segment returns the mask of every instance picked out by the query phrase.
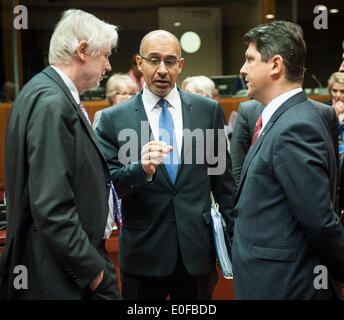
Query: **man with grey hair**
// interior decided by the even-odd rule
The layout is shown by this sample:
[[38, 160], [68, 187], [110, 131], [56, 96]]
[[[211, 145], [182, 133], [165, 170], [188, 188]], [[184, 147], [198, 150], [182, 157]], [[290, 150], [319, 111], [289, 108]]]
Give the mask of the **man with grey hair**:
[[[147, 34], [141, 42], [140, 53], [137, 57], [137, 66], [144, 76], [145, 86], [142, 92], [117, 106], [108, 108], [103, 111], [96, 132], [109, 166], [112, 180], [117, 187], [122, 202], [123, 226], [119, 239], [119, 259], [121, 274], [122, 292], [124, 299], [153, 299], [162, 300], [168, 297], [172, 300], [189, 299], [211, 299], [217, 279], [216, 258], [211, 222], [211, 209], [210, 191], [212, 191], [223, 215], [228, 222], [230, 218], [234, 197], [234, 181], [230, 173], [231, 163], [226, 147], [225, 133], [221, 134], [224, 125], [221, 115], [220, 107], [217, 101], [182, 91], [176, 85], [176, 80], [182, 69], [183, 63], [179, 41], [173, 34], [163, 30], [156, 30]], [[209, 170], [216, 166], [207, 159], [198, 163], [195, 159], [195, 154], [189, 163], [184, 159], [193, 152], [206, 153], [206, 148], [199, 147], [195, 138], [187, 139], [185, 132], [196, 130], [204, 136], [208, 130], [215, 134], [208, 141], [215, 149], [223, 166], [223, 171], [210, 175]], [[139, 139], [134, 145], [137, 157], [124, 164], [121, 159], [122, 148], [127, 150], [127, 140], [122, 133], [129, 129], [134, 132], [133, 136]], [[163, 133], [168, 132], [168, 141]], [[149, 130], [143, 131], [144, 125]]]
[[256, 129], [243, 165], [235, 202], [235, 219], [232, 255], [234, 282], [234, 291], [236, 299], [340, 299], [339, 282], [344, 280], [344, 230], [334, 209], [334, 202], [336, 194], [337, 164], [335, 151], [327, 124], [316, 107], [307, 98], [302, 89], [306, 48], [303, 38], [293, 23], [284, 21], [275, 21], [268, 24], [257, 26], [244, 35], [244, 39], [248, 46], [245, 54], [246, 60], [240, 71], [247, 81], [248, 95], [263, 104], [264, 109], [256, 124]]
[[[7, 125], [5, 144], [5, 182], [8, 224], [5, 248], [1, 258], [0, 275], [2, 279], [1, 298], [6, 299], [116, 299], [120, 298], [115, 267], [106, 255], [105, 242], [111, 233], [114, 219], [113, 211], [118, 209], [114, 200], [116, 193], [111, 192], [109, 171], [91, 126], [85, 109], [80, 102], [79, 95], [91, 88], [98, 87], [104, 73], [111, 70], [108, 58], [117, 43], [117, 27], [104, 22], [92, 15], [80, 10], [69, 10], [64, 12], [51, 38], [49, 54], [49, 66], [25, 85], [12, 106]], [[17, 265], [24, 267], [22, 282], [17, 280]]]

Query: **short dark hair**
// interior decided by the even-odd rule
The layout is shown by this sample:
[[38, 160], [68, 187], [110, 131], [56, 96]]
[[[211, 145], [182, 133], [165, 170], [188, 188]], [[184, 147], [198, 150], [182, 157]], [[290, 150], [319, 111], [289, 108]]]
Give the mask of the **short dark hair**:
[[261, 55], [262, 61], [266, 62], [274, 56], [279, 54], [283, 59], [283, 61], [286, 68], [286, 77], [289, 82], [303, 82], [305, 66], [306, 46], [303, 36], [302, 30], [300, 26], [288, 21], [277, 20], [267, 24], [262, 24], [250, 30], [244, 35], [243, 39], [246, 44], [253, 43], [255, 44], [258, 51]]

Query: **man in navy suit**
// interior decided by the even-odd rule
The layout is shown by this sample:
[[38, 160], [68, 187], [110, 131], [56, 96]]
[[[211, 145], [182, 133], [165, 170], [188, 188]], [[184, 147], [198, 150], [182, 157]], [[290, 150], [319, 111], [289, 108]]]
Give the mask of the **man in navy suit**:
[[[149, 33], [142, 39], [137, 64], [145, 79], [145, 87], [138, 95], [116, 106], [103, 111], [96, 133], [109, 166], [112, 180], [115, 184], [122, 202], [123, 225], [119, 238], [119, 263], [121, 272], [122, 294], [125, 299], [166, 299], [168, 295], [173, 299], [211, 299], [217, 276], [210, 210], [211, 205], [210, 191], [212, 191], [221, 211], [228, 221], [233, 209], [234, 193], [234, 181], [230, 173], [231, 163], [227, 150], [221, 108], [216, 100], [181, 91], [175, 83], [184, 63], [178, 39], [170, 33], [162, 30], [157, 30]], [[214, 147], [224, 167], [216, 173], [211, 171], [217, 164], [205, 156], [205, 161], [196, 161], [195, 157], [207, 154], [208, 146], [194, 138], [189, 139], [186, 132], [197, 132], [206, 138], [208, 128], [215, 135], [207, 141]], [[172, 116], [174, 127], [173, 149], [159, 140], [160, 131], [159, 126], [160, 120], [166, 107]], [[180, 164], [173, 162], [172, 166], [176, 164], [176, 176], [169, 175], [171, 166], [163, 162], [170, 152], [176, 152]], [[132, 140], [138, 142], [135, 148], [125, 149], [128, 142], [125, 132], [129, 134], [137, 133]], [[138, 154], [137, 159], [124, 162], [126, 151]], [[165, 106], [160, 105], [162, 97], [167, 102]]]
[[306, 47], [301, 34], [293, 23], [281, 21], [274, 22], [254, 28], [245, 34], [244, 38], [248, 46], [245, 56], [246, 60], [240, 72], [247, 82], [249, 96], [262, 103], [265, 107], [262, 113], [260, 129], [257, 133], [257, 139], [250, 147], [243, 166], [235, 202], [235, 223], [232, 253], [235, 295], [237, 299], [328, 299], [341, 298], [337, 283], [344, 280], [344, 228], [340, 223], [333, 206], [337, 181], [337, 166], [335, 152], [328, 128], [320, 113], [307, 98], [302, 88]]

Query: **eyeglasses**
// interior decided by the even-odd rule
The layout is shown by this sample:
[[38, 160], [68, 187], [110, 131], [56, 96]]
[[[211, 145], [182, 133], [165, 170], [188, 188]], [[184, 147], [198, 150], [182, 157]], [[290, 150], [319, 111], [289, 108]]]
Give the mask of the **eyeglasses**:
[[135, 95], [136, 94], [125, 92], [118, 92], [114, 94], [117, 95], [125, 97], [123, 96], [129, 96], [130, 97]]
[[180, 61], [181, 60], [174, 57], [170, 57], [165, 59], [157, 58], [153, 57], [155, 58], [142, 57], [144, 56], [140, 55], [141, 58], [145, 60], [153, 67], [157, 67], [161, 64], [162, 60], [167, 68], [172, 68], [176, 66]]

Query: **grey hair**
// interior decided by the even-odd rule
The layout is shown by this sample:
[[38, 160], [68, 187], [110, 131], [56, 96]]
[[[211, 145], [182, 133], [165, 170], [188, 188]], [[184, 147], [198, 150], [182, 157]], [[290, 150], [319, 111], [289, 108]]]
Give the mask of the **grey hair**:
[[210, 98], [213, 98], [213, 91], [215, 88], [215, 84], [213, 80], [205, 76], [201, 75], [202, 76], [196, 76], [188, 77], [182, 82], [181, 86], [182, 90], [185, 90], [186, 86], [190, 83], [192, 83], [194, 87], [195, 91], [194, 93], [199, 94], [203, 94]]
[[127, 88], [131, 89], [135, 92], [136, 92], [137, 86], [136, 84], [127, 74], [115, 73], [107, 80], [106, 87], [106, 96], [110, 104], [112, 103], [112, 98], [115, 94], [119, 92], [120, 89], [124, 87]]
[[116, 47], [118, 39], [117, 26], [104, 22], [93, 15], [84, 11], [75, 9], [70, 9], [63, 12], [62, 17], [56, 26], [50, 41], [49, 54], [49, 63], [59, 63], [67, 65], [71, 63], [72, 57], [76, 55], [76, 51], [79, 45], [83, 41], [87, 41], [87, 52], [93, 56], [99, 55], [110, 44], [112, 49]]
[[154, 34], [160, 33], [171, 36], [177, 41], [179, 49], [179, 56], [178, 58], [180, 59], [182, 55], [180, 42], [178, 38], [173, 34], [165, 30], [155, 30], [146, 34], [141, 40], [139, 48], [139, 55], [142, 56], [142, 52], [144, 43], [148, 37], [152, 36]]
[[255, 44], [258, 51], [261, 55], [262, 61], [266, 62], [276, 55], [280, 55], [283, 59], [284, 64], [286, 68], [286, 79], [292, 82], [303, 82], [306, 51], [306, 45], [303, 38], [303, 33], [301, 27], [298, 25], [288, 21], [277, 21], [279, 20], [266, 24], [260, 25], [252, 29], [244, 35], [244, 42], [248, 44], [252, 42]]

